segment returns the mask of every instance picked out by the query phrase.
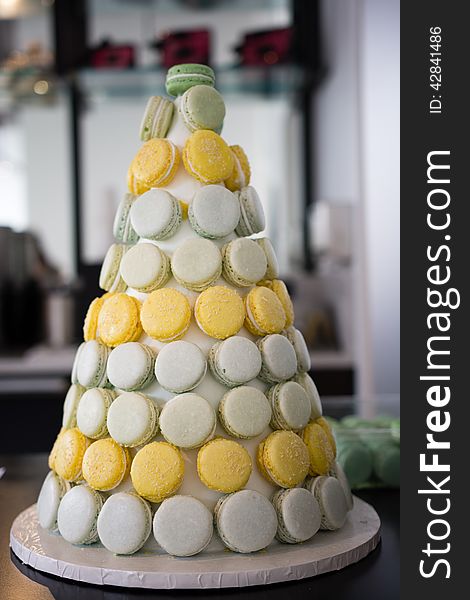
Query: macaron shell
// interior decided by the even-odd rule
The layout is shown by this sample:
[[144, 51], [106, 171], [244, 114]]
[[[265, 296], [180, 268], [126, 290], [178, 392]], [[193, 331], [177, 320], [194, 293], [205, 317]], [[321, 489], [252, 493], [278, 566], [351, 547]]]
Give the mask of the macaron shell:
[[257, 345], [260, 351], [262, 362], [259, 378], [268, 383], [275, 383], [285, 381], [293, 377], [297, 370], [297, 359], [294, 348], [287, 338], [279, 334], [271, 334], [257, 341]]
[[83, 477], [90, 487], [96, 490], [103, 491], [108, 491], [116, 487], [120, 484], [128, 470], [130, 459], [127, 451], [111, 438], [105, 438], [93, 442], [86, 451], [83, 458]]
[[171, 276], [169, 258], [156, 245], [149, 243], [142, 243], [134, 246], [126, 253], [121, 261], [120, 270], [121, 276], [128, 286], [139, 291], [146, 293], [150, 292], [166, 284]]
[[211, 337], [218, 339], [225, 339], [239, 332], [243, 324], [245, 317], [245, 311], [242, 298], [233, 290], [224, 286], [213, 286], [201, 293], [197, 299], [195, 306], [195, 316], [197, 323], [201, 330]]
[[132, 554], [138, 551], [145, 543], [151, 533], [152, 523], [152, 517], [150, 507], [141, 497], [131, 493], [121, 492], [108, 497], [98, 517], [97, 527], [100, 540], [109, 551], [115, 554]]
[[215, 80], [215, 75], [213, 70], [206, 65], [189, 63], [172, 66], [168, 71], [166, 78], [166, 90], [169, 95], [177, 96], [184, 93], [191, 87], [195, 85], [203, 85], [214, 86]]
[[104, 499], [99, 493], [85, 485], [77, 485], [70, 489], [65, 495], [60, 504], [58, 512], [58, 527], [60, 535], [68, 542], [74, 544], [91, 544], [98, 541], [97, 522], [98, 515], [104, 503]]
[[267, 265], [266, 256], [260, 247], [252, 240], [245, 238], [240, 238], [231, 241], [223, 248], [223, 270], [224, 276], [229, 283], [236, 286], [247, 287], [255, 284], [262, 279], [266, 271]]
[[[180, 154], [177, 146], [167, 139], [153, 138], [144, 143], [131, 163], [131, 173], [136, 180], [148, 188], [155, 187], [163, 187], [170, 183], [174, 177], [180, 161]], [[144, 193], [140, 190], [140, 194]]]
[[295, 489], [281, 490], [274, 495], [272, 501], [278, 517], [278, 522], [277, 537], [281, 542], [288, 543], [300, 543], [306, 541], [315, 535], [320, 528], [321, 522], [321, 512], [318, 502], [312, 493], [302, 488], [293, 488]]
[[82, 463], [86, 450], [90, 444], [90, 440], [83, 435], [78, 428], [73, 428], [61, 432], [59, 436], [55, 454], [54, 469], [60, 477], [62, 477], [65, 481], [74, 482], [78, 481], [82, 476]]
[[109, 436], [106, 424], [106, 420], [108, 409], [115, 397], [115, 392], [111, 390], [102, 388], [92, 388], [85, 391], [80, 400], [77, 411], [77, 426], [84, 435], [91, 439], [97, 439]]
[[59, 506], [62, 498], [65, 494], [67, 489], [66, 482], [51, 470], [47, 475], [41, 487], [37, 502], [37, 508], [38, 520], [41, 527], [48, 530], [53, 531], [57, 531], [57, 515]]
[[113, 233], [116, 241], [126, 244], [133, 244], [137, 242], [138, 236], [132, 227], [130, 221], [130, 211], [134, 202], [138, 196], [132, 193], [126, 193], [120, 203], [116, 212], [113, 224]]
[[261, 454], [257, 455], [262, 464], [261, 471], [267, 473], [272, 481], [281, 487], [288, 488], [295, 487], [303, 482], [308, 473], [309, 467], [309, 457], [308, 450], [305, 444], [299, 436], [293, 432], [283, 430], [274, 432], [265, 439]]
[[77, 421], [76, 416], [79, 403], [82, 396], [85, 391], [84, 387], [78, 384], [72, 384], [67, 393], [64, 401], [62, 427], [65, 429], [76, 427]]
[[261, 435], [265, 431], [269, 424], [271, 417], [271, 407], [265, 395], [260, 391], [255, 388], [248, 386], [240, 386], [231, 390], [224, 395], [219, 405], [219, 417], [222, 424], [228, 433], [236, 437], [248, 439]]
[[271, 242], [269, 238], [264, 237], [254, 240], [259, 244], [263, 250], [266, 256], [267, 262], [267, 267], [264, 279], [269, 280], [277, 279], [279, 276], [279, 265], [277, 257], [275, 251]]
[[186, 240], [183, 244], [179, 245], [174, 252], [171, 260], [172, 274], [179, 283], [190, 290], [201, 292], [212, 284], [220, 277], [222, 270], [222, 259], [220, 251], [216, 244], [207, 239], [202, 238]]
[[126, 342], [135, 341], [142, 335], [142, 327], [139, 316], [140, 306], [140, 302], [135, 298], [125, 294], [116, 294], [106, 299], [101, 309], [98, 320], [99, 333], [101, 341], [108, 346], [113, 347]]
[[209, 355], [209, 363], [214, 377], [224, 385], [231, 387], [242, 385], [256, 378], [260, 371], [262, 363], [260, 353], [256, 345], [250, 340], [241, 336], [232, 336], [221, 342], [217, 342], [211, 349]]
[[205, 184], [214, 184], [223, 181], [229, 177], [233, 168], [233, 156], [228, 146], [220, 136], [212, 131], [208, 130], [197, 130], [187, 140], [183, 152], [183, 161], [186, 171], [195, 178]]
[[286, 331], [286, 336], [293, 346], [297, 357], [297, 366], [299, 372], [308, 372], [311, 367], [311, 362], [310, 353], [304, 337], [300, 331], [294, 327], [290, 326]]
[[321, 529], [330, 530], [336, 530], [341, 528], [344, 524], [346, 520], [348, 511], [346, 498], [340, 483], [336, 478], [324, 476], [320, 478], [313, 489], [313, 494], [319, 504], [322, 516], [321, 521]]
[[310, 463], [309, 473], [312, 475], [325, 475], [329, 473], [334, 461], [334, 455], [333, 450], [326, 434], [321, 426], [313, 422], [307, 425], [302, 433], [302, 437], [309, 451]]
[[198, 447], [205, 443], [213, 435], [216, 424], [216, 415], [211, 405], [202, 397], [193, 393], [184, 393], [176, 396], [164, 404], [160, 417], [160, 426], [162, 434], [167, 441], [172, 444], [181, 448], [193, 448]]
[[311, 404], [311, 414], [310, 419], [314, 420], [322, 416], [322, 406], [319, 394], [316, 386], [312, 378], [306, 373], [298, 373], [293, 379], [302, 386], [306, 392]]
[[107, 252], [100, 271], [99, 286], [104, 290], [110, 292], [124, 292], [127, 288], [127, 284], [122, 280], [119, 269], [121, 260], [128, 248], [123, 244], [112, 244]]
[[131, 477], [133, 486], [138, 494], [151, 502], [160, 502], [175, 493], [181, 485], [184, 475], [184, 461], [180, 451], [175, 447], [165, 442], [151, 442], [139, 450], [133, 460], [131, 468]]
[[137, 198], [130, 211], [130, 218], [132, 226], [141, 238], [156, 240], [161, 240], [166, 239], [174, 235], [180, 226], [182, 221], [182, 212], [180, 202], [171, 194], [168, 191], [157, 188], [152, 188]]
[[198, 474], [203, 484], [210, 489], [224, 493], [229, 493], [237, 491], [245, 486], [251, 474], [252, 468], [252, 463], [250, 455], [242, 445], [232, 440], [221, 438], [217, 438], [207, 443], [199, 450], [197, 458], [197, 466]]
[[258, 233], [264, 230], [266, 223], [264, 211], [262, 204], [256, 191], [252, 186], [246, 186], [236, 193], [240, 203], [240, 220], [236, 230], [239, 236], [247, 236]]
[[237, 145], [230, 146], [234, 160], [234, 166], [231, 174], [224, 182], [227, 188], [233, 192], [239, 190], [244, 187], [249, 185], [251, 176], [251, 171], [248, 159], [242, 147]]
[[175, 556], [192, 556], [202, 551], [210, 543], [213, 532], [212, 514], [202, 502], [190, 496], [177, 495], [163, 501], [155, 513], [153, 523], [153, 533], [158, 544], [168, 553]]
[[151, 440], [156, 434], [158, 430], [158, 410], [156, 404], [149, 398], [143, 394], [138, 392], [124, 392], [118, 396], [110, 407], [107, 416], [107, 427], [111, 436], [117, 443], [127, 447], [133, 447], [144, 444]]
[[77, 379], [80, 385], [86, 388], [99, 387], [107, 387], [109, 383], [106, 376], [106, 363], [109, 353], [109, 349], [99, 342], [95, 340], [85, 342], [80, 351], [77, 362]]
[[189, 391], [195, 388], [201, 381], [204, 377], [207, 369], [207, 362], [204, 354], [196, 344], [181, 340], [179, 341], [171, 342], [162, 348], [158, 355], [155, 365], [155, 374], [160, 385], [167, 390], [176, 393], [180, 393]]
[[271, 386], [267, 394], [272, 406], [273, 414], [271, 421], [271, 427], [274, 429], [282, 429], [299, 431], [305, 427], [309, 420], [311, 407], [307, 395], [300, 385], [291, 381]]
[[260, 287], [258, 286], [250, 291], [245, 299], [247, 317], [245, 321], [245, 325], [249, 331], [255, 335], [262, 335], [276, 333], [280, 333], [286, 325], [286, 317], [284, 309], [276, 294], [266, 287]]
[[204, 85], [197, 85], [191, 87], [183, 94], [179, 109], [184, 122], [188, 129], [193, 132], [200, 129], [205, 130], [221, 131], [225, 114], [225, 105], [222, 96], [214, 88]]
[[165, 138], [169, 129], [173, 118], [174, 106], [173, 102], [160, 96], [151, 96], [148, 100], [143, 116], [140, 128], [140, 140], [147, 141], [152, 138]]
[[127, 391], [133, 391], [141, 389], [150, 384], [154, 378], [155, 352], [150, 346], [137, 342], [129, 342], [120, 345], [113, 349], [110, 354], [107, 363], [107, 375], [110, 382], [116, 388]]
[[183, 336], [189, 327], [191, 316], [191, 308], [188, 300], [185, 295], [173, 288], [161, 288], [150, 293], [142, 305], [141, 316], [142, 325], [144, 330], [150, 337], [163, 342], [167, 342], [175, 340]]
[[188, 216], [189, 220], [194, 231], [203, 237], [214, 239], [218, 239], [226, 237], [232, 233], [237, 225], [239, 219], [240, 211], [239, 205], [236, 196], [224, 187], [220, 185], [206, 185], [199, 189], [195, 194], [189, 207]]

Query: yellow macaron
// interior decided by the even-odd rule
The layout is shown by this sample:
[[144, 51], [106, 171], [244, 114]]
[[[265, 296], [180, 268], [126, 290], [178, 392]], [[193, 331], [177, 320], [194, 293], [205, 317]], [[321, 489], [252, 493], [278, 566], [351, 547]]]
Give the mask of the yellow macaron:
[[229, 146], [234, 159], [234, 166], [231, 174], [224, 182], [228, 189], [233, 192], [249, 185], [251, 176], [251, 171], [248, 159], [242, 147], [238, 145]]
[[284, 329], [286, 322], [286, 315], [283, 307], [277, 295], [267, 287], [259, 286], [252, 289], [245, 298], [246, 314], [245, 325], [249, 331], [255, 335], [262, 336], [269, 334], [279, 333]]
[[231, 493], [242, 489], [248, 481], [252, 471], [252, 463], [251, 458], [247, 450], [240, 443], [224, 438], [216, 438], [203, 445], [198, 453], [197, 460], [197, 469], [199, 477], [203, 484], [210, 489], [223, 493]]
[[258, 467], [262, 475], [269, 481], [284, 488], [290, 488], [295, 487], [303, 482], [309, 471], [309, 453], [305, 444], [299, 436], [291, 431], [279, 430], [270, 434], [258, 447], [257, 458]]
[[160, 138], [152, 138], [143, 144], [132, 161], [128, 178], [129, 188], [133, 187], [134, 190], [139, 189], [138, 191], [129, 190], [133, 193], [142, 194], [141, 187], [151, 188], [167, 186], [173, 179], [179, 166], [180, 158], [180, 154], [176, 145], [168, 139]]
[[227, 179], [231, 175], [234, 164], [234, 160], [233, 155], [229, 147], [223, 139], [217, 134], [210, 130], [196, 130], [187, 140], [183, 152], [183, 162], [187, 172], [199, 181], [205, 184], [212, 184], [221, 182]]
[[48, 461], [48, 463], [49, 469], [55, 471], [55, 462], [59, 445], [60, 436], [65, 429], [64, 427], [61, 427], [60, 431], [55, 440], [52, 448], [49, 454]]
[[212, 286], [203, 291], [198, 297], [195, 306], [195, 315], [196, 321], [201, 330], [211, 337], [218, 339], [225, 339], [237, 333], [243, 325], [245, 317], [245, 311], [243, 300], [237, 292], [230, 288], [223, 286]]
[[186, 203], [182, 201], [180, 201], [180, 202], [182, 217], [183, 220], [187, 220], [188, 218], [188, 216], [189, 204]]
[[131, 477], [133, 486], [138, 494], [151, 502], [160, 502], [175, 493], [181, 485], [184, 477], [184, 461], [180, 450], [167, 442], [153, 442], [146, 445], [138, 451], [133, 460], [131, 468]]
[[84, 341], [89, 341], [93, 340], [97, 338], [98, 323], [98, 319], [99, 313], [105, 300], [113, 294], [108, 292], [103, 295], [94, 299], [90, 304], [85, 317], [83, 328], [83, 333]]
[[141, 320], [144, 331], [151, 337], [162, 342], [167, 342], [179, 339], [183, 336], [189, 327], [191, 316], [191, 307], [189, 302], [184, 294], [173, 288], [161, 288], [150, 293], [147, 297], [142, 306], [141, 315]]
[[308, 449], [310, 460], [309, 474], [314, 476], [319, 475], [327, 475], [331, 469], [334, 461], [334, 454], [333, 449], [327, 435], [322, 426], [315, 422], [310, 422], [305, 428], [302, 434], [303, 440]]
[[280, 301], [284, 309], [286, 317], [285, 328], [292, 326], [295, 318], [293, 304], [286, 286], [282, 280], [273, 279], [275, 280], [265, 280], [258, 283], [259, 286], [266, 287], [272, 290], [276, 295]]
[[100, 340], [107, 346], [114, 347], [120, 344], [138, 340], [142, 333], [142, 327], [140, 321], [140, 302], [135, 298], [122, 293], [116, 293], [105, 299], [98, 315], [98, 327]]
[[337, 449], [335, 437], [331, 427], [327, 420], [323, 417], [320, 417], [313, 422], [321, 426], [325, 433], [332, 449], [334, 458], [336, 458], [337, 453]]
[[128, 450], [119, 445], [116, 441], [111, 438], [105, 438], [94, 442], [88, 447], [83, 458], [83, 466], [82, 464], [83, 477], [90, 487], [99, 491], [108, 491], [118, 486], [129, 472], [130, 462], [130, 456]]
[[133, 172], [133, 166], [132, 162], [128, 169], [127, 176], [127, 183], [129, 192], [136, 195], [140, 195], [146, 192], [150, 189], [150, 186], [143, 183], [136, 178]]
[[61, 432], [57, 440], [57, 447], [55, 448], [54, 469], [57, 474], [67, 481], [72, 482], [79, 481], [82, 477], [82, 461], [87, 448], [90, 444], [90, 440], [77, 428], [72, 428]]

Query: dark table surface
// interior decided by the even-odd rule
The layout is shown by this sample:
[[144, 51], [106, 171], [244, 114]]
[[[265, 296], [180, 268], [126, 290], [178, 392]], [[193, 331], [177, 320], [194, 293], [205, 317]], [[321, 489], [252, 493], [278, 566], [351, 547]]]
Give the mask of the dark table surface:
[[10, 550], [8, 544], [11, 523], [18, 513], [36, 501], [37, 495], [47, 470], [47, 458], [45, 454], [26, 454], [22, 455], [0, 455], [0, 467], [6, 467], [6, 472], [0, 480], [0, 600], [43, 600], [47, 599], [126, 600], [143, 597], [164, 599], [169, 598], [189, 599], [198, 598], [238, 598], [262, 600], [276, 600], [287, 597], [294, 597], [298, 600], [305, 598], [316, 600], [363, 600], [368, 599], [395, 600], [399, 599], [399, 493], [395, 491], [377, 490], [363, 491], [358, 495], [375, 507], [382, 521], [382, 540], [376, 550], [363, 560], [340, 571], [296, 582], [233, 590], [197, 592], [193, 590], [172, 592], [164, 591], [131, 590], [76, 584], [40, 573], [22, 564]]

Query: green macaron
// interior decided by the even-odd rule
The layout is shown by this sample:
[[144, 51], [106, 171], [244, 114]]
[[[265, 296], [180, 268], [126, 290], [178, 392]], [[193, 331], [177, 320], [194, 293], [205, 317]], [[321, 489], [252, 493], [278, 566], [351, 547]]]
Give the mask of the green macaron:
[[139, 237], [133, 228], [130, 221], [130, 210], [133, 203], [137, 198], [137, 196], [130, 193], [126, 193], [119, 205], [114, 219], [113, 230], [114, 237], [116, 241], [126, 244], [134, 244], [138, 242]]
[[160, 96], [151, 96], [148, 101], [145, 109], [140, 128], [140, 140], [145, 141], [154, 138], [165, 138], [170, 128], [174, 112], [174, 105], [172, 101]]
[[208, 129], [220, 133], [225, 115], [225, 105], [222, 97], [216, 89], [206, 85], [196, 85], [189, 88], [182, 96], [179, 110], [183, 120], [188, 129], [193, 132], [200, 129]]
[[190, 87], [197, 85], [204, 85], [213, 87], [215, 82], [215, 75], [213, 70], [209, 66], [198, 64], [182, 64], [174, 66], [169, 69], [166, 78], [166, 90], [169, 95], [176, 96], [184, 94]]

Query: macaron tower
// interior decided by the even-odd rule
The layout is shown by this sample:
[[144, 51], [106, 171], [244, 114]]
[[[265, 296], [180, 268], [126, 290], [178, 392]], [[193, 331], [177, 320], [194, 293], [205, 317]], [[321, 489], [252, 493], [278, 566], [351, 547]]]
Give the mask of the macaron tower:
[[281, 281], [273, 245], [262, 233], [265, 226], [263, 207], [251, 179], [249, 161], [238, 139], [233, 146], [222, 137], [225, 103], [216, 88], [213, 70], [203, 65], [178, 65], [167, 72], [167, 98], [153, 97], [147, 102], [140, 129], [141, 146], [128, 168], [127, 185], [113, 225], [115, 240], [104, 260], [100, 279], [103, 295], [91, 302], [84, 324], [84, 340], [77, 351], [61, 429], [49, 457], [50, 472], [43, 485], [38, 508], [42, 528], [60, 532], [69, 543], [91, 544], [99, 539], [108, 552], [131, 555], [147, 543], [158, 544], [158, 551], [190, 557], [208, 548], [250, 553], [279, 542], [291, 544], [308, 541], [320, 529], [340, 528], [352, 503], [345, 489], [345, 478], [337, 479], [335, 442], [323, 415], [317, 389], [309, 374], [310, 358], [303, 336], [294, 326], [294, 311], [286, 285]]

